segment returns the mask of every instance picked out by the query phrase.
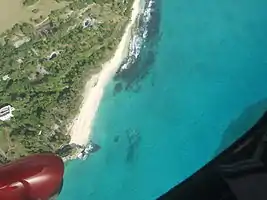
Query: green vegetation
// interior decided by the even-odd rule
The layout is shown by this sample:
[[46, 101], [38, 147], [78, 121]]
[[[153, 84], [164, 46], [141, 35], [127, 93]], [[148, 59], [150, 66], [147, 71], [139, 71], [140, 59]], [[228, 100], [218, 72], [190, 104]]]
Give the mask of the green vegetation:
[[32, 12], [36, 14], [37, 13], [39, 12], [39, 9], [33, 9]]
[[24, 0], [23, 3], [24, 6], [30, 6], [38, 2], [40, 0]]
[[[36, 27], [28, 23], [17, 24], [11, 29], [0, 35], [0, 101], [1, 105], [10, 104], [16, 109], [13, 112], [14, 117], [9, 121], [0, 121], [0, 154], [3, 162], [33, 153], [44, 152], [56, 152], [59, 147], [69, 142], [69, 136], [66, 129], [68, 125], [78, 111], [79, 105], [81, 101], [81, 92], [86, 80], [93, 74], [98, 72], [102, 63], [111, 57], [115, 49], [118, 44], [125, 26], [129, 18], [130, 8], [132, 4], [132, 0], [125, 1], [115, 0], [74, 0], [69, 2], [68, 6], [58, 10], [52, 11], [48, 19], [40, 25]], [[83, 27], [85, 19], [89, 19], [89, 27]], [[7, 80], [1, 80], [6, 74], [11, 78]]]

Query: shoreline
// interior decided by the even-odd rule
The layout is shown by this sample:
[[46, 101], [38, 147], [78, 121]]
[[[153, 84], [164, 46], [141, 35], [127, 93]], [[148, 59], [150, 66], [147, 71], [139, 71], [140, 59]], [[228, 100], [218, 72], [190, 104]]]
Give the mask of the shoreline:
[[110, 60], [103, 64], [100, 73], [92, 76], [85, 86], [83, 94], [83, 99], [79, 111], [78, 115], [74, 118], [69, 128], [68, 132], [71, 137], [70, 143], [74, 143], [80, 145], [87, 145], [89, 138], [91, 134], [91, 130], [94, 120], [96, 114], [104, 93], [104, 90], [106, 86], [116, 72], [125, 57], [125, 53], [129, 45], [132, 29], [138, 17], [141, 10], [141, 0], [134, 0], [132, 7], [131, 17], [124, 31], [124, 33], [116, 50], [113, 56]]

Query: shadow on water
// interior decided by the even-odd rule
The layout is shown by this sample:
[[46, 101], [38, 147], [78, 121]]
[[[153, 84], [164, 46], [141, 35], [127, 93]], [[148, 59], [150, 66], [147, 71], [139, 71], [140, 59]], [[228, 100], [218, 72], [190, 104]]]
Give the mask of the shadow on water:
[[114, 143], [118, 143], [120, 139], [120, 136], [118, 135], [116, 135], [113, 140]]
[[[113, 95], [119, 93], [124, 90], [133, 92], [137, 92], [141, 89], [140, 82], [148, 75], [152, 65], [155, 62], [157, 45], [160, 40], [161, 36], [160, 31], [160, 1], [155, 1], [152, 7], [153, 11], [151, 14], [151, 18], [148, 24], [147, 29], [147, 37], [143, 44], [142, 43], [142, 48], [140, 53], [138, 57], [130, 64], [127, 69], [123, 70], [120, 68], [115, 75], [114, 80], [116, 83], [113, 90]], [[140, 19], [139, 26], [140, 24], [139, 31], [137, 31], [137, 35], [142, 35], [144, 30], [142, 19], [143, 16], [141, 16]], [[122, 63], [121, 68], [127, 62], [128, 58]]]
[[236, 140], [241, 136], [256, 123], [258, 119], [262, 116], [267, 109], [267, 99], [265, 99], [255, 104], [250, 106], [246, 109], [244, 111], [239, 117], [230, 124], [224, 133], [220, 144], [217, 150], [216, 151], [214, 156], [216, 156], [228, 147]]
[[140, 138], [141, 140], [140, 136], [139, 132], [138, 132], [135, 130], [127, 130], [126, 133], [128, 141], [129, 147], [128, 145], [126, 157], [126, 162], [129, 163], [133, 162], [137, 155], [136, 154], [138, 148], [140, 143]]

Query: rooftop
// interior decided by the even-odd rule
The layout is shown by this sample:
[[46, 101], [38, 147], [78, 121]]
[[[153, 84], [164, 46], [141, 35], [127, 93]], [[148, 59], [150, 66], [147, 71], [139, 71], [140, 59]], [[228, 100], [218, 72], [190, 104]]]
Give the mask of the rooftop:
[[13, 117], [12, 112], [14, 110], [15, 110], [12, 106], [8, 105], [6, 106], [5, 106], [1, 108], [0, 109], [0, 120], [5, 121], [10, 120], [11, 117]]
[[6, 75], [2, 77], [2, 80], [5, 81], [10, 79], [9, 75]]

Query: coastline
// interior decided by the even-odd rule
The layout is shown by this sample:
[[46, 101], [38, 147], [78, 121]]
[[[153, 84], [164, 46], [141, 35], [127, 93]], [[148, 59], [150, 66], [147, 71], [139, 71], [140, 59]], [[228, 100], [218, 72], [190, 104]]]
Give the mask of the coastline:
[[94, 119], [103, 95], [105, 87], [116, 72], [125, 57], [130, 40], [132, 29], [139, 15], [141, 8], [141, 0], [134, 0], [132, 7], [131, 17], [126, 27], [124, 33], [118, 46], [113, 56], [110, 60], [103, 64], [101, 72], [91, 77], [89, 81], [86, 84], [84, 89], [83, 98], [79, 112], [72, 122], [72, 124], [69, 129], [69, 133], [71, 137], [70, 143], [74, 143], [80, 145], [86, 145], [89, 140]]

